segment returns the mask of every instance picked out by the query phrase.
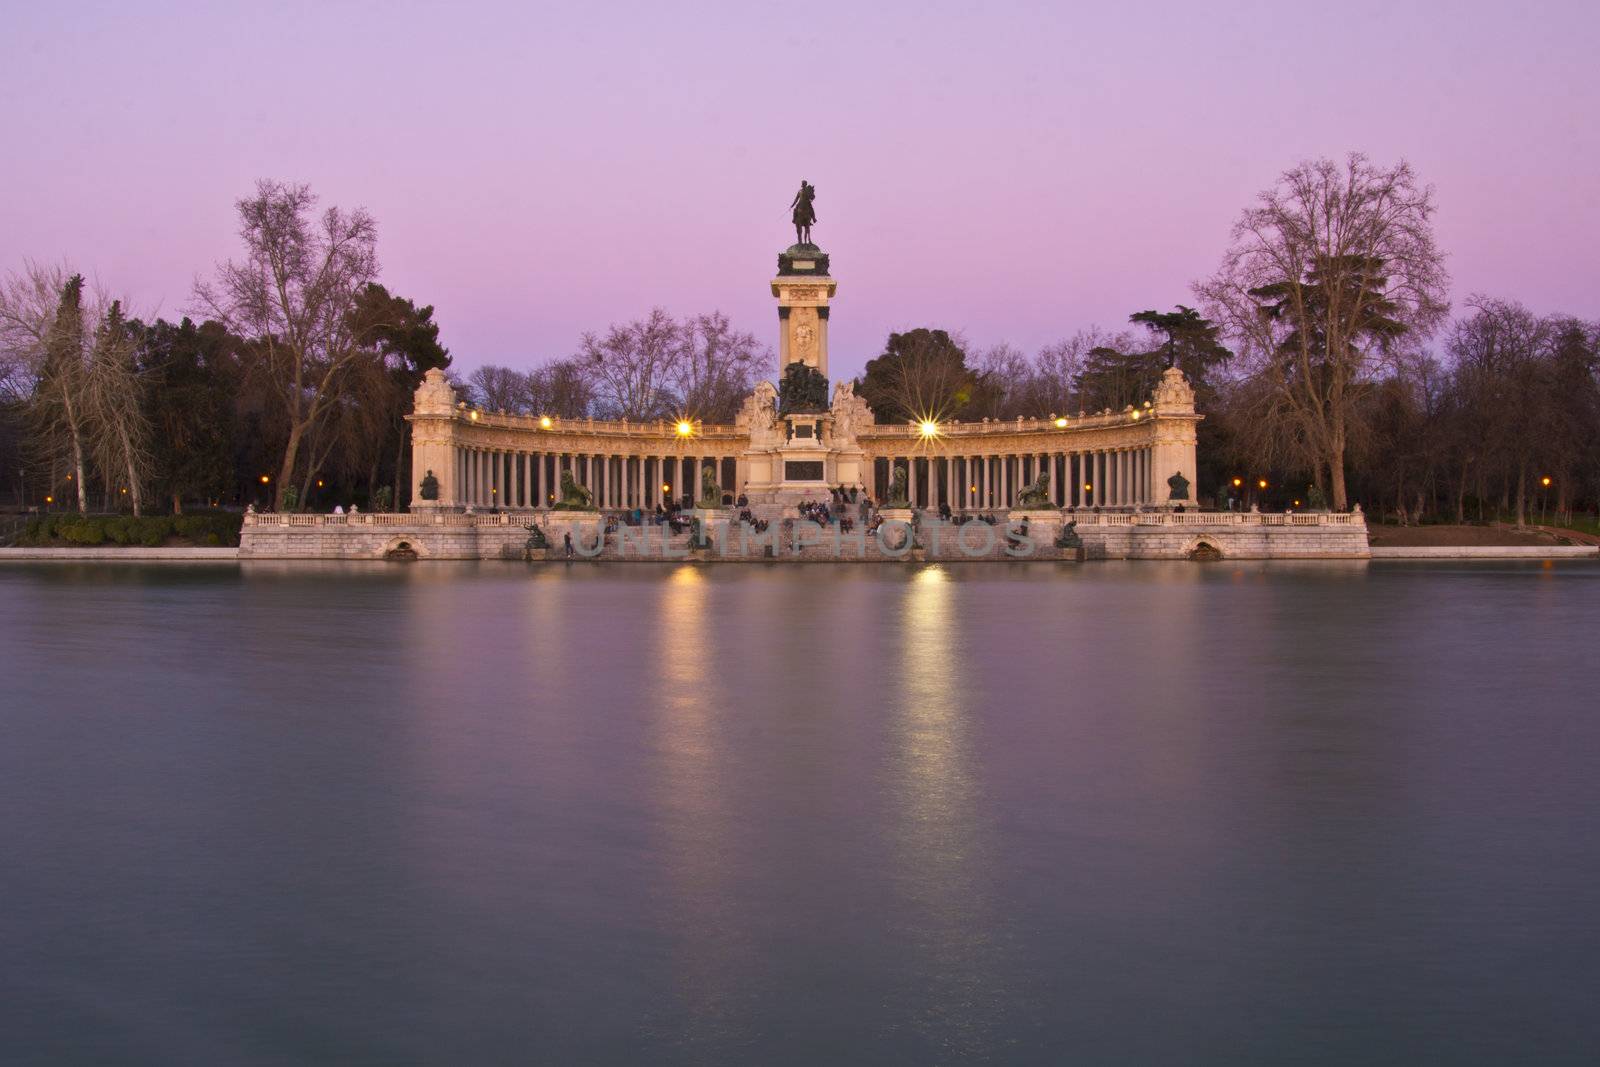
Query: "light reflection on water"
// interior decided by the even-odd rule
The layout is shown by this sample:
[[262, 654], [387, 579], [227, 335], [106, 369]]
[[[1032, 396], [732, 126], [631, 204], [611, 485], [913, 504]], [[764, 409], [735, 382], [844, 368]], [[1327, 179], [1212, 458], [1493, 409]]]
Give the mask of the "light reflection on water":
[[1588, 1062], [1600, 1034], [1587, 1000], [1600, 975], [1596, 672], [1590, 652], [1600, 613], [1600, 568], [1593, 565], [1109, 564], [1086, 566], [329, 565], [0, 567], [0, 902], [0, 1023], [9, 1062], [1155, 1063]]

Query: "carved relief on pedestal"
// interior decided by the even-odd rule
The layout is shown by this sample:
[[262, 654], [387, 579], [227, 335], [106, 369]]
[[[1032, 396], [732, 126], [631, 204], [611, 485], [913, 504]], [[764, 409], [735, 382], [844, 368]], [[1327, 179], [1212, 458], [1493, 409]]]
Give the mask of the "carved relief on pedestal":
[[1157, 408], [1167, 410], [1194, 409], [1194, 393], [1182, 371], [1174, 366], [1166, 370], [1154, 393], [1154, 400]]
[[444, 372], [436, 367], [427, 371], [414, 396], [414, 414], [449, 415], [453, 413], [456, 401], [456, 395]]
[[816, 309], [809, 307], [792, 308], [788, 319], [790, 338], [789, 357], [791, 361], [798, 361], [814, 367], [819, 365], [819, 354], [820, 334]]

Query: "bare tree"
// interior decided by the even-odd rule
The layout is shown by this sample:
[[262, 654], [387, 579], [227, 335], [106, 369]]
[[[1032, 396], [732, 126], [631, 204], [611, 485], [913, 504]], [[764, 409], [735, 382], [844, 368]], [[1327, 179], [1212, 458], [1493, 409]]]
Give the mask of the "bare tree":
[[579, 359], [560, 359], [536, 369], [528, 375], [531, 394], [531, 412], [569, 418], [579, 418], [590, 414], [594, 399], [594, 387], [589, 375]]
[[1023, 351], [1005, 341], [985, 349], [978, 354], [975, 363], [987, 383], [991, 410], [985, 413], [997, 418], [1011, 418], [1017, 415], [1042, 414], [1031, 407], [1036, 368]]
[[468, 377], [468, 398], [472, 404], [490, 411], [503, 411], [514, 414], [529, 414], [532, 409], [532, 385], [529, 374], [509, 368], [495, 365], [485, 365], [475, 369]]
[[1456, 380], [1471, 414], [1474, 433], [1505, 466], [1507, 480], [1514, 478], [1516, 523], [1525, 524], [1531, 465], [1547, 442], [1553, 427], [1551, 416], [1560, 406], [1553, 392], [1551, 371], [1558, 323], [1540, 318], [1516, 302], [1474, 296], [1467, 301], [1474, 313], [1456, 323], [1447, 344], [1455, 365]]
[[680, 327], [663, 308], [654, 308], [645, 319], [610, 327], [604, 337], [589, 332], [582, 337], [577, 358], [594, 384], [596, 412], [610, 418], [645, 419], [664, 418], [675, 414], [679, 399], [672, 390], [683, 354]]
[[364, 210], [342, 211], [335, 206], [314, 217], [316, 198], [307, 185], [260, 181], [253, 197], [237, 202], [246, 254], [243, 260], [220, 265], [212, 282], [196, 282], [195, 299], [200, 309], [215, 316], [237, 335], [257, 340], [254, 370], [269, 382], [286, 414], [288, 433], [280, 465], [276, 500], [280, 508], [293, 481], [302, 441], [341, 398], [352, 362], [363, 356], [351, 313], [363, 288], [377, 276], [376, 223]]
[[128, 494], [134, 516], [142, 515], [143, 488], [151, 471], [151, 456], [149, 446], [150, 425], [144, 401], [144, 383], [136, 363], [136, 343], [118, 300], [112, 302], [96, 329], [82, 385], [83, 408], [96, 460], [108, 492], [119, 480]]
[[744, 398], [752, 390], [759, 368], [770, 362], [770, 350], [759, 343], [753, 334], [733, 329], [726, 315], [714, 311], [686, 319], [679, 327], [679, 355], [674, 361], [672, 380], [681, 413], [710, 422], [732, 422]]
[[40, 369], [44, 362], [47, 338], [55, 321], [64, 290], [73, 272], [63, 266], [47, 265], [27, 261], [20, 272], [9, 272], [0, 285], [0, 398], [23, 403], [32, 396]]
[[88, 373], [88, 356], [84, 318], [84, 280], [80, 274], [71, 274], [59, 288], [55, 310], [42, 320], [42, 338], [35, 352], [38, 362], [30, 369], [33, 387], [28, 406], [38, 443], [52, 460], [64, 459], [72, 472], [79, 514], [87, 513], [87, 464], [90, 432], [84, 394]]
[[1355, 153], [1341, 165], [1330, 160], [1308, 161], [1286, 172], [1235, 224], [1232, 243], [1216, 276], [1194, 287], [1212, 317], [1236, 340], [1248, 370], [1265, 387], [1256, 394], [1279, 417], [1274, 421], [1298, 437], [1320, 471], [1327, 471], [1334, 507], [1348, 508], [1345, 468], [1353, 411], [1380, 372], [1404, 346], [1424, 339], [1445, 316], [1447, 276], [1432, 231], [1432, 190], [1419, 185], [1405, 162], [1384, 170]]

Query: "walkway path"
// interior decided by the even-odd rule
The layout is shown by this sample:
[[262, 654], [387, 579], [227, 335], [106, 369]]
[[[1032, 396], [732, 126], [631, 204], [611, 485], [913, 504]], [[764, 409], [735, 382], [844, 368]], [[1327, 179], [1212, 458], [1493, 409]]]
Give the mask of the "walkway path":
[[77, 560], [94, 560], [114, 562], [190, 561], [232, 562], [238, 559], [238, 548], [204, 547], [87, 547], [65, 548], [41, 547], [18, 547], [14, 548], [0, 548], [0, 561]]

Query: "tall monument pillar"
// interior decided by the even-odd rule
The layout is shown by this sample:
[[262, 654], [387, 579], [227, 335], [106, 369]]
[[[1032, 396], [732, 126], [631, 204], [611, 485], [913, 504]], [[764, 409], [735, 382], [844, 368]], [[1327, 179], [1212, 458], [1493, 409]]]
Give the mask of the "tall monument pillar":
[[828, 373], [828, 333], [829, 301], [836, 290], [836, 282], [829, 275], [829, 256], [813, 244], [796, 244], [779, 254], [778, 276], [771, 281], [771, 293], [777, 298], [780, 324], [777, 375], [781, 380], [785, 367], [794, 362], [800, 362], [821, 372], [825, 377]]
[[457, 484], [456, 451], [454, 436], [457, 397], [444, 372], [436, 367], [427, 371], [414, 396], [413, 412], [405, 417], [412, 425], [412, 479], [410, 511], [451, 510], [460, 503], [460, 488]]

